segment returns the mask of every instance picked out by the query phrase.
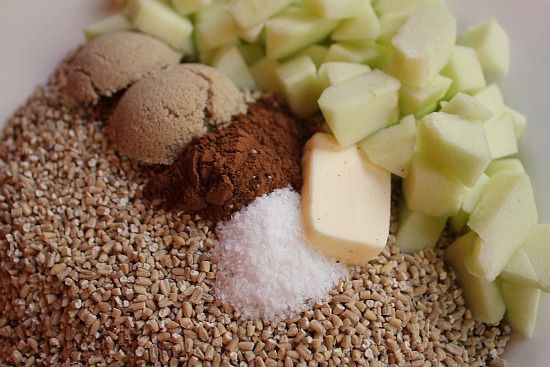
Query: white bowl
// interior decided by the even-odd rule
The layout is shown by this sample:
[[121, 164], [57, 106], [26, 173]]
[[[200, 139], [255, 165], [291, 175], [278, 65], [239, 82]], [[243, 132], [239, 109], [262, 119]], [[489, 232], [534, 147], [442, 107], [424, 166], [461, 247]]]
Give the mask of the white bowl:
[[[550, 145], [547, 141], [550, 133], [549, 113], [545, 110], [550, 107], [550, 73], [547, 68], [550, 63], [550, 0], [448, 0], [447, 5], [458, 17], [460, 30], [494, 16], [510, 35], [512, 55], [510, 74], [498, 81], [505, 93], [505, 103], [527, 115], [528, 123], [520, 142], [521, 156], [532, 179], [538, 204], [540, 222], [550, 222], [550, 196], [547, 191], [550, 186], [550, 168], [547, 158], [550, 154]], [[37, 83], [43, 83], [66, 53], [84, 40], [82, 27], [113, 12], [109, 1], [69, 0], [49, 0], [46, 5], [42, 0], [11, 1], [3, 0], [0, 15], [0, 35], [2, 50], [0, 61], [0, 120], [1, 124], [30, 96]], [[535, 334], [529, 341], [514, 335], [505, 353], [509, 367], [529, 366], [534, 367], [548, 366], [550, 359], [550, 349], [547, 344], [550, 337], [550, 295], [543, 293]]]

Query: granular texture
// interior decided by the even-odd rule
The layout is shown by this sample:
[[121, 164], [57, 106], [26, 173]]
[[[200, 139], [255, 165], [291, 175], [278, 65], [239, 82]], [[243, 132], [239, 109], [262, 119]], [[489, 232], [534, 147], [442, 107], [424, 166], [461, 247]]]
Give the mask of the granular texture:
[[240, 92], [230, 79], [218, 70], [205, 65], [187, 63], [172, 66], [142, 79], [127, 90], [118, 103], [109, 122], [110, 137], [120, 152], [131, 157], [149, 163], [171, 164], [181, 153], [189, 142], [231, 121], [233, 116], [246, 112], [246, 105]]
[[109, 97], [133, 84], [150, 73], [161, 70], [171, 65], [178, 64], [182, 56], [180, 52], [175, 51], [163, 42], [151, 36], [142, 33], [130, 31], [119, 31], [106, 33], [83, 45], [71, 61], [66, 90], [68, 100], [75, 103], [89, 103], [96, 104], [101, 97]]
[[304, 307], [299, 314], [280, 323], [241, 320], [239, 312], [220, 300], [214, 291], [217, 266], [211, 258], [216, 232], [212, 224], [198, 217], [152, 209], [139, 195], [149, 174], [139, 164], [113, 153], [105, 133], [104, 114], [90, 109], [69, 110], [58, 102], [67, 70], [62, 64], [48, 86], [38, 90], [7, 124], [0, 145], [0, 365], [11, 366], [284, 366], [380, 366], [392, 365], [433, 366], [503, 366], [501, 355], [508, 339], [509, 328], [504, 324], [496, 326], [475, 322], [465, 304], [453, 271], [446, 266], [440, 250], [426, 250], [413, 255], [404, 255], [390, 242], [384, 251], [367, 266], [350, 269], [350, 280], [340, 283], [329, 291], [329, 300]]
[[231, 214], [258, 197], [277, 189], [291, 186], [298, 191], [302, 185], [301, 166], [301, 156], [303, 143], [307, 137], [296, 118], [272, 97], [264, 97], [249, 105], [247, 114], [238, 116], [231, 125], [195, 140], [175, 163], [160, 175], [151, 179], [146, 188], [145, 194], [150, 200], [161, 199], [171, 210], [181, 210], [186, 213], [198, 214], [207, 219], [214, 221], [230, 218]]
[[303, 305], [323, 301], [328, 295], [328, 291], [336, 286], [340, 280], [349, 278], [346, 266], [316, 250], [309, 243], [305, 234], [300, 206], [300, 194], [289, 188], [283, 188], [261, 196], [234, 214], [230, 220], [218, 223], [219, 236], [212, 254], [218, 268], [216, 279], [214, 286], [216, 293], [222, 301], [230, 303], [234, 308], [240, 311], [243, 319], [251, 320], [259, 318], [265, 321], [282, 321], [298, 313]]

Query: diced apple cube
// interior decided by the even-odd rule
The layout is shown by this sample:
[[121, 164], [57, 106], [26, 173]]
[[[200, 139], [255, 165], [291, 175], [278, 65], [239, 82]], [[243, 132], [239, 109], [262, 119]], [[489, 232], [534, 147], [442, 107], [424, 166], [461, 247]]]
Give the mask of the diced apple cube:
[[267, 56], [277, 59], [283, 59], [308, 46], [324, 39], [331, 33], [338, 24], [338, 20], [332, 19], [327, 19], [315, 16], [305, 10], [299, 9], [291, 9], [270, 18], [266, 23], [266, 50]]
[[527, 123], [527, 119], [525, 115], [524, 115], [518, 111], [513, 109], [508, 106], [504, 106], [504, 113], [509, 115], [511, 117], [513, 126], [514, 126], [514, 130], [516, 134], [516, 138], [520, 138], [519, 137], [523, 131]]
[[479, 91], [474, 94], [474, 97], [492, 112], [494, 116], [501, 115], [504, 111], [504, 106], [505, 108], [502, 92], [500, 88], [497, 84], [492, 83], [486, 87]]
[[519, 172], [526, 172], [522, 162], [517, 158], [503, 158], [501, 159], [497, 159], [492, 161], [488, 166], [485, 172], [488, 176], [491, 176], [498, 172], [505, 170], [509, 170]]
[[331, 35], [331, 38], [336, 41], [365, 40], [373, 40], [377, 39], [381, 32], [381, 27], [377, 16], [369, 1], [361, 1], [359, 6], [354, 10], [354, 12], [350, 18], [341, 20], [341, 22]]
[[472, 93], [479, 91], [486, 86], [486, 82], [480, 62], [474, 49], [465, 46], [455, 45], [450, 60], [441, 71], [441, 75], [446, 76], [453, 80], [453, 82], [447, 93], [446, 99], [450, 99], [459, 92]]
[[484, 71], [489, 74], [499, 75], [506, 74], [509, 69], [510, 52], [509, 47], [509, 41], [508, 36], [503, 28], [498, 23], [494, 18], [484, 23], [466, 30], [457, 43], [463, 45], [473, 47], [476, 51]]
[[530, 259], [525, 249], [525, 245], [521, 245], [514, 253], [500, 274], [500, 277], [504, 280], [508, 282], [527, 287], [540, 288], [539, 283], [538, 276]]
[[318, 71], [319, 77], [321, 81], [323, 89], [347, 80], [364, 74], [371, 71], [371, 69], [368, 65], [348, 62], [326, 62], [321, 64]]
[[532, 229], [523, 245], [537, 275], [541, 290], [550, 294], [550, 224], [545, 223], [543, 224], [538, 224]]
[[503, 281], [502, 284], [502, 292], [507, 310], [507, 319], [513, 331], [517, 332], [525, 337], [530, 338], [533, 336], [540, 302], [541, 293], [540, 289], [522, 286]]
[[255, 26], [250, 28], [244, 29], [240, 29], [238, 32], [239, 38], [240, 38], [245, 41], [250, 43], [259, 42], [264, 42], [263, 37], [264, 33], [263, 32], [265, 28], [265, 22], [262, 22]]
[[241, 55], [247, 66], [249, 66], [254, 64], [260, 60], [265, 56], [262, 48], [260, 44], [254, 43], [243, 43], [235, 45]]
[[400, 92], [400, 106], [402, 115], [414, 114], [416, 118], [420, 118], [429, 113], [434, 111], [437, 107], [439, 102], [446, 94], [453, 81], [449, 78], [437, 74], [432, 81], [426, 87], [421, 87], [406, 85], [402, 85]]
[[301, 191], [303, 215], [306, 235], [313, 247], [350, 265], [364, 265], [382, 251], [386, 245], [389, 232], [389, 221], [391, 202], [391, 173], [371, 163], [358, 147], [352, 146], [345, 148], [340, 145], [332, 135], [317, 133], [306, 143], [302, 163], [304, 181]]
[[282, 87], [283, 92], [288, 103], [293, 112], [299, 116], [306, 116], [311, 114], [318, 110], [318, 106], [317, 101], [321, 93], [321, 85], [317, 74], [317, 70], [315, 65], [309, 56], [300, 56], [280, 64], [275, 71]]
[[426, 215], [422, 213], [410, 210], [403, 201], [399, 209], [398, 223], [399, 223], [395, 237], [395, 245], [404, 253], [414, 253], [429, 248], [435, 247], [442, 233], [446, 223], [447, 217], [435, 217]]
[[331, 62], [335, 61], [361, 63], [367, 64], [374, 68], [378, 68], [386, 62], [386, 59], [389, 53], [387, 48], [369, 40], [360, 40], [358, 41], [348, 41], [332, 43], [329, 47], [326, 57], [326, 62]]
[[463, 201], [462, 206], [462, 210], [467, 213], [471, 213], [474, 209], [486, 185], [489, 180], [489, 176], [484, 172], [478, 179], [473, 187], [466, 187], [464, 193]]
[[449, 229], [455, 233], [462, 233], [466, 227], [468, 219], [469, 219], [469, 213], [466, 212], [462, 209], [460, 209], [458, 213], [456, 215], [449, 217], [448, 221], [449, 225]]
[[466, 264], [470, 272], [474, 275], [491, 281], [495, 279], [506, 265], [515, 251], [526, 239], [532, 228], [536, 225], [538, 218], [531, 182], [528, 175], [524, 173], [511, 171], [500, 171], [491, 176], [484, 189], [471, 215], [467, 225], [479, 235], [480, 240], [476, 242]]
[[458, 92], [455, 96], [442, 106], [439, 112], [443, 112], [457, 115], [467, 120], [484, 122], [493, 117], [493, 113], [481, 102], [477, 99], [467, 94]]
[[400, 28], [405, 22], [410, 14], [402, 13], [390, 13], [386, 14], [379, 14], [378, 19], [380, 24], [381, 32], [379, 37], [377, 41], [385, 45], [391, 45], [391, 41]]
[[323, 45], [315, 44], [305, 48], [297, 53], [296, 56], [306, 56], [310, 57], [318, 69], [325, 61], [326, 57], [328, 53], [328, 47]]
[[99, 36], [105, 33], [114, 31], [129, 30], [133, 28], [132, 24], [126, 15], [122, 13], [116, 13], [106, 17], [92, 24], [85, 27], [84, 32], [87, 40], [90, 41]]
[[400, 14], [404, 19], [403, 23], [415, 11], [422, 6], [429, 3], [437, 4], [441, 3], [441, 0], [373, 0], [373, 6], [377, 13], [381, 15], [390, 14]]
[[441, 2], [441, 0], [380, 0], [376, 1], [373, 1], [373, 7], [379, 19], [381, 30], [381, 38], [383, 41], [390, 40], [403, 24], [405, 23], [412, 13], [422, 6], [429, 3], [436, 4]]
[[414, 116], [410, 115], [403, 118], [399, 123], [380, 130], [370, 135], [361, 141], [359, 145], [365, 152], [372, 162], [380, 166], [401, 177], [407, 177], [416, 142], [417, 134], [416, 121]]
[[229, 45], [221, 48], [215, 55], [211, 61], [211, 65], [219, 70], [229, 77], [237, 87], [242, 88], [255, 89], [255, 80], [250, 72], [246, 63], [239, 51], [237, 47], [233, 45]]
[[214, 2], [209, 6], [201, 8], [194, 16], [195, 24], [195, 38], [199, 52], [203, 53], [206, 51], [215, 49], [227, 45], [233, 45], [239, 43], [239, 29], [230, 13], [226, 8], [224, 2]]
[[518, 144], [512, 118], [509, 114], [501, 114], [490, 119], [483, 123], [492, 158], [496, 159], [512, 155], [518, 153]]
[[418, 211], [427, 215], [438, 217], [452, 216], [457, 214], [460, 210], [463, 199], [464, 185], [442, 172], [440, 168], [423, 156], [415, 152], [412, 159], [408, 176], [402, 180], [403, 192], [408, 206], [411, 210]]
[[465, 265], [465, 259], [472, 250], [477, 237], [476, 232], [470, 231], [456, 240], [455, 242], [445, 249], [444, 256], [445, 260], [449, 263], [456, 273], [459, 283], [463, 289], [463, 293], [467, 306], [471, 309], [473, 317], [475, 320], [492, 324], [498, 323], [504, 316], [506, 308], [502, 294], [500, 285], [498, 281], [491, 281], [471, 275]]
[[155, 0], [129, 0], [127, 6], [127, 14], [133, 25], [137, 29], [158, 38], [177, 50], [182, 50], [186, 42], [190, 37], [193, 30], [193, 26], [190, 20], [181, 16], [167, 6]]
[[442, 172], [446, 172], [452, 177], [469, 187], [473, 186], [484, 171], [491, 160], [491, 154], [482, 123], [464, 119], [458, 116], [440, 112], [434, 112], [422, 118], [418, 125], [418, 149], [431, 160], [437, 164]]
[[250, 71], [255, 79], [256, 83], [260, 90], [267, 91], [271, 91], [279, 95], [283, 96], [283, 90], [279, 79], [277, 75], [276, 71], [280, 64], [277, 60], [268, 57], [264, 57], [255, 63], [250, 67]]
[[454, 47], [456, 34], [456, 19], [446, 10], [442, 6], [433, 4], [426, 4], [414, 12], [393, 38], [394, 55], [389, 66], [389, 72], [398, 78], [402, 83], [422, 87], [428, 85], [433, 79], [449, 61]]
[[318, 16], [326, 18], [339, 19], [347, 18], [351, 17], [357, 13], [357, 9], [362, 7], [362, 3], [366, 0], [341, 0], [337, 1], [331, 0], [303, 0], [303, 3], [306, 8]]
[[227, 6], [227, 8], [241, 28], [246, 29], [253, 27], [267, 20], [267, 19], [281, 10], [291, 3], [291, 0], [231, 0]]
[[194, 13], [204, 7], [208, 6], [212, 4], [212, 0], [170, 0], [171, 6], [180, 14], [184, 16], [190, 15], [190, 14]]
[[341, 145], [349, 146], [358, 142], [370, 134], [398, 120], [398, 92], [400, 85], [398, 80], [379, 70], [373, 71], [331, 86], [323, 91], [318, 101], [319, 106], [327, 122]]

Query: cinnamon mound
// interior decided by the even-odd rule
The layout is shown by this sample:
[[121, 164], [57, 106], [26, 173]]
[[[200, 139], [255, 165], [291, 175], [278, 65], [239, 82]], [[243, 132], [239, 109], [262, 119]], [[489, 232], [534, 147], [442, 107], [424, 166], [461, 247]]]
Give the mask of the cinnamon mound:
[[182, 55], [168, 46], [163, 42], [145, 34], [131, 31], [120, 31], [106, 33], [87, 43], [79, 50], [71, 62], [67, 80], [66, 93], [71, 101], [92, 104], [98, 103], [99, 98], [104, 96], [108, 97], [125, 88], [152, 72], [179, 63]]
[[230, 219], [232, 213], [252, 202], [255, 198], [278, 189], [292, 186], [298, 191], [302, 185], [301, 166], [301, 158], [302, 148], [308, 134], [302, 128], [303, 122], [297, 121], [293, 115], [272, 98], [265, 97], [248, 106], [248, 113], [237, 117], [231, 125], [193, 141], [175, 163], [159, 175], [148, 182], [144, 192], [146, 197], [152, 200], [161, 200], [168, 209], [181, 210], [187, 213], [199, 214], [204, 218], [214, 221]]

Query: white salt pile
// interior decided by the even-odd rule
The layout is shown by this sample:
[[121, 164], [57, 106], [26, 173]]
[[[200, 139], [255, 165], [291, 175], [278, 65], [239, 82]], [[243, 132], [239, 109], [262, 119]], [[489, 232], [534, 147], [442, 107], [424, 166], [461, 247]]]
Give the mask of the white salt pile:
[[213, 258], [219, 264], [214, 288], [217, 294], [223, 302], [227, 302], [240, 311], [243, 319], [261, 318], [266, 321], [280, 321], [300, 311], [303, 304], [322, 300], [328, 295], [328, 291], [336, 285], [340, 279], [350, 277], [345, 266], [310, 247], [304, 232], [300, 206], [300, 195], [288, 187], [260, 197], [246, 207], [235, 213], [229, 221], [218, 224], [220, 237], [213, 251]]

